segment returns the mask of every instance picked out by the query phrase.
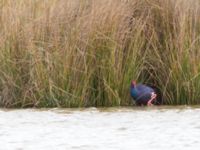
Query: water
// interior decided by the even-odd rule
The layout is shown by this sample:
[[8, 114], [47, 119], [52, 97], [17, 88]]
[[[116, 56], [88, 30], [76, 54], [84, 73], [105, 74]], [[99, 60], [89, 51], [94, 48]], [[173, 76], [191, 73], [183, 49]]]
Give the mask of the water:
[[32, 109], [18, 110], [0, 110], [0, 149], [3, 150], [79, 150], [134, 150], [132, 149], [141, 150], [166, 150], [187, 150], [198, 149], [200, 146], [200, 108], [180, 107], [176, 108], [160, 107], [155, 107], [151, 108], [120, 108], [98, 109], [94, 108], [84, 109], [66, 109], [36, 110]]

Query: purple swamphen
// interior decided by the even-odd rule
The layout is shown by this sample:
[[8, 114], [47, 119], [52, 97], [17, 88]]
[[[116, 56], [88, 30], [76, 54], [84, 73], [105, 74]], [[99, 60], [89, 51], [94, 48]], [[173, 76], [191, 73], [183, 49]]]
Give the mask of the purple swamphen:
[[134, 79], [131, 83], [131, 87], [130, 92], [132, 97], [135, 101], [137, 105], [146, 105], [150, 106], [154, 104], [151, 104], [155, 101], [156, 101], [157, 94], [156, 93], [154, 89], [149, 86], [142, 84], [136, 84], [136, 82]]

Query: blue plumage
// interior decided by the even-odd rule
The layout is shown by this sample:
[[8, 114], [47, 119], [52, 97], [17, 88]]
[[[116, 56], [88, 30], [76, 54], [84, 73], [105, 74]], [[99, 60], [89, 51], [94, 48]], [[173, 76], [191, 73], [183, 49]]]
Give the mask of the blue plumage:
[[148, 86], [141, 84], [136, 84], [136, 82], [134, 81], [132, 81], [131, 86], [131, 91], [130, 91], [132, 98], [137, 102], [135, 103], [142, 105], [140, 104], [147, 105], [148, 101], [152, 99], [152, 93], [153, 95], [155, 93], [154, 89]]

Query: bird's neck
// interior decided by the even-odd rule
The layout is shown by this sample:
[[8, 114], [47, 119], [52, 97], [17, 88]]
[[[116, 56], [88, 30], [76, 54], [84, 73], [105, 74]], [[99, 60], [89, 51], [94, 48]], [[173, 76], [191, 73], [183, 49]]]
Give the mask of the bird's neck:
[[131, 87], [131, 96], [135, 98], [136, 98], [138, 94], [137, 88], [134, 86], [135, 87]]
[[131, 84], [131, 88], [135, 88], [137, 86], [135, 84]]

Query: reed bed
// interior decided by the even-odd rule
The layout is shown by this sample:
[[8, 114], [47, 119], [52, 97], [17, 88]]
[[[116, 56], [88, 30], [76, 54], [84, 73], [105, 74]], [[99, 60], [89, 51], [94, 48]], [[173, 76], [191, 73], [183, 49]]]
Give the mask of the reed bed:
[[177, 105], [182, 104], [200, 104], [200, 0], [103, 0], [20, 0], [16, 1], [10, 0], [0, 0], [0, 106], [5, 107], [78, 107], [101, 106], [123, 106], [132, 105], [131, 97], [129, 93], [130, 81], [135, 78], [138, 81], [158, 87], [163, 95], [162, 98], [165, 104]]

